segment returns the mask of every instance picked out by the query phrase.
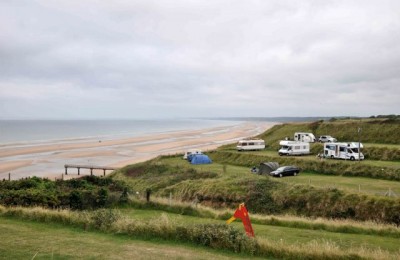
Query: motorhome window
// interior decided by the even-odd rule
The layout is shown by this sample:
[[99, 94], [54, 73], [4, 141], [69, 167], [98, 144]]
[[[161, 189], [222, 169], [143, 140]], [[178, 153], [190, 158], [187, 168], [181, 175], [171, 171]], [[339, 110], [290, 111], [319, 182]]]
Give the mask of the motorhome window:
[[353, 153], [352, 149], [347, 149], [348, 154], [349, 153]]
[[306, 149], [306, 146], [303, 146], [303, 149]]
[[328, 146], [327, 144], [326, 149], [332, 150], [335, 150], [335, 146], [329, 145]]
[[340, 152], [345, 152], [345, 147], [340, 147], [339, 151], [340, 149]]
[[242, 143], [242, 146], [247, 146], [247, 143], [243, 142], [245, 143]]
[[295, 146], [294, 149], [300, 149], [300, 146]]
[[249, 142], [249, 145], [253, 145], [255, 144], [251, 142], [250, 144]]

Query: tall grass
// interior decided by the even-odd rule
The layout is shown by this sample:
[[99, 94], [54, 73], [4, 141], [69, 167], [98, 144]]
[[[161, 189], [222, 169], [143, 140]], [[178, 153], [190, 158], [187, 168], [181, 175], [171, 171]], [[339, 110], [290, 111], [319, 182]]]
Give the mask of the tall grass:
[[78, 212], [56, 211], [38, 208], [7, 208], [0, 206], [0, 216], [11, 216], [23, 219], [45, 222], [60, 223], [78, 226], [89, 227], [90, 229], [117, 234], [121, 234], [139, 238], [153, 238], [177, 241], [199, 245], [217, 249], [223, 249], [246, 255], [265, 256], [277, 258], [304, 259], [391, 259], [400, 257], [400, 253], [392, 254], [386, 251], [380, 250], [368, 250], [361, 248], [349, 247], [348, 249], [344, 249], [329, 241], [314, 241], [304, 244], [295, 244], [289, 245], [284, 241], [276, 241], [264, 239], [257, 239], [249, 238], [243, 233], [238, 231], [231, 226], [217, 224], [185, 225], [179, 225], [169, 219], [166, 215], [162, 215], [159, 219], [154, 219], [142, 222], [134, 221], [114, 211], [110, 211], [109, 215], [110, 219], [109, 225], [101, 226], [96, 225], [96, 215], [100, 214], [104, 214], [104, 210], [100, 210], [91, 212]]
[[[251, 214], [251, 219], [252, 223], [257, 224], [295, 228], [313, 230], [324, 230], [330, 232], [354, 234], [374, 235], [388, 237], [400, 238], [400, 228], [395, 225], [379, 223], [375, 221], [365, 221], [363, 222], [351, 220], [338, 219], [314, 218], [300, 217], [288, 215], [269, 215]], [[128, 206], [139, 209], [148, 209], [159, 210], [176, 214], [194, 216], [198, 217], [225, 220], [229, 219], [234, 211], [234, 209], [216, 209], [196, 204], [156, 197], [149, 203], [143, 200], [133, 199], [130, 202]]]

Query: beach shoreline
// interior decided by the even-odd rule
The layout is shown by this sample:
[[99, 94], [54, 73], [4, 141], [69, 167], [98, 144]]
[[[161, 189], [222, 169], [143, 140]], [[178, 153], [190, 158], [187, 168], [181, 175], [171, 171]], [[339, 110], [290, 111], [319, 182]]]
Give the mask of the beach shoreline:
[[[0, 146], [0, 179], [8, 179], [10, 173], [12, 179], [17, 179], [34, 176], [48, 178], [52, 179], [59, 178], [64, 174], [64, 164], [77, 164], [116, 167], [123, 167], [127, 165], [142, 162], [156, 157], [160, 155], [166, 155], [183, 153], [187, 150], [196, 148], [205, 151], [211, 150], [228, 143], [233, 143], [241, 139], [257, 135], [265, 131], [277, 123], [270, 122], [244, 122], [236, 125], [211, 127], [197, 130], [183, 130], [152, 134], [108, 140], [99, 140], [95, 139], [87, 140], [76, 140], [69, 142], [56, 142], [52, 144], [47, 142], [24, 145], [20, 144], [15, 146], [11, 145], [6, 145]], [[77, 173], [72, 169], [68, 171], [68, 178], [76, 177]], [[80, 173], [84, 175], [90, 174], [90, 171], [82, 169]], [[96, 175], [103, 175], [103, 171], [98, 170], [92, 173]]]

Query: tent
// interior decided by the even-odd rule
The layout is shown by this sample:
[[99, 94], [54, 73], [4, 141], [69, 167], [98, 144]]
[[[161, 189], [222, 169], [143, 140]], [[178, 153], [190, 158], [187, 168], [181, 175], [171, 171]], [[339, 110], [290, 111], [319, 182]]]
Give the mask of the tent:
[[188, 156], [187, 154], [187, 159], [190, 163], [191, 161], [195, 155], [203, 154], [200, 152], [202, 151], [197, 151], [199, 152], [190, 153]]
[[275, 162], [265, 162], [260, 164], [258, 174], [268, 174], [273, 171], [279, 168], [279, 163]]
[[203, 154], [197, 154], [193, 156], [190, 162], [192, 163], [190, 164], [209, 164], [213, 162], [211, 160], [207, 155]]

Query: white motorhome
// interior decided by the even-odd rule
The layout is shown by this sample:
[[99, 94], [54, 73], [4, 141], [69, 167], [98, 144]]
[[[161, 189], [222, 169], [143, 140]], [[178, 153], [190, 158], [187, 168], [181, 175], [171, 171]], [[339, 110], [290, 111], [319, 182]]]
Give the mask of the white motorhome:
[[363, 147], [362, 143], [355, 142], [352, 142], [348, 143], [325, 143], [324, 146], [324, 157], [327, 158], [335, 158], [349, 160], [364, 160], [364, 155], [360, 152], [359, 154], [359, 148], [363, 148]]
[[261, 139], [251, 139], [247, 140], [240, 140], [237, 145], [237, 149], [238, 151], [253, 150], [261, 150], [265, 149], [265, 141]]
[[294, 141], [307, 142], [315, 142], [316, 140], [314, 134], [305, 132], [296, 132], [294, 135]]
[[280, 156], [285, 155], [305, 155], [310, 154], [310, 144], [307, 142], [291, 141], [283, 140], [278, 143], [282, 146], [281, 147], [278, 152]]

